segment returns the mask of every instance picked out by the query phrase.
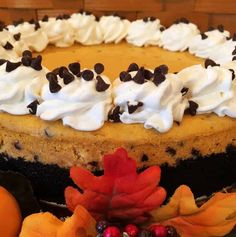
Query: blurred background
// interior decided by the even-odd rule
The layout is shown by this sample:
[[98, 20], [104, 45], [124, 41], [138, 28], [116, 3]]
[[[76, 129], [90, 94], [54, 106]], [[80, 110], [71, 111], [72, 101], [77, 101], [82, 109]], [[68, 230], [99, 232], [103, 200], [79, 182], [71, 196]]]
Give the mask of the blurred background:
[[198, 25], [198, 26], [202, 31], [206, 30], [209, 26], [216, 26], [220, 24], [224, 25], [226, 29], [232, 33], [236, 32], [236, 0], [158, 0], [0, 0], [0, 20], [4, 21], [8, 24], [15, 20], [22, 18], [29, 21], [31, 18], [40, 19], [46, 14], [50, 16], [56, 16], [60, 14], [69, 14], [83, 9], [84, 10], [93, 12], [95, 15], [100, 16], [106, 14], [111, 14], [115, 12], [131, 20], [138, 18], [142, 18], [146, 16], [154, 16], [160, 19], [163, 25], [168, 26], [176, 19], [183, 16], [187, 18]]

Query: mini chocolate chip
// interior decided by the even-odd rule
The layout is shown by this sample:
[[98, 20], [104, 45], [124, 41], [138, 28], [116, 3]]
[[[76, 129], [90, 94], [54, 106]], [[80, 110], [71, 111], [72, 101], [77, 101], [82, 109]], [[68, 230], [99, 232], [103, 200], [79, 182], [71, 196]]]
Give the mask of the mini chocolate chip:
[[181, 17], [179, 20], [179, 22], [183, 23], [188, 24], [190, 23], [188, 19], [184, 17]]
[[76, 62], [74, 63], [72, 63], [68, 65], [69, 70], [75, 75], [78, 76], [76, 75], [80, 74], [80, 70], [81, 66], [80, 68], [80, 63]]
[[139, 102], [135, 105], [129, 104], [129, 102], [127, 103], [128, 107], [128, 111], [130, 115], [131, 114], [135, 112], [139, 107], [143, 106], [143, 102]]
[[236, 61], [236, 57], [235, 55], [232, 59], [232, 61]]
[[68, 14], [63, 14], [62, 18], [63, 16], [63, 20], [64, 18], [66, 20], [70, 18], [70, 15]]
[[165, 27], [161, 26], [160, 29], [160, 30], [162, 33], [165, 29]]
[[196, 116], [197, 108], [200, 106], [195, 102], [190, 100], [188, 101], [189, 103], [189, 111], [190, 115], [194, 116], [195, 114]]
[[16, 41], [19, 41], [21, 37], [21, 33], [17, 33], [19, 34], [14, 34], [13, 37]]
[[158, 73], [154, 74], [154, 76], [153, 83], [157, 86], [163, 82], [164, 82], [166, 78], [164, 74]]
[[16, 63], [8, 61], [7, 60], [6, 68], [6, 72], [10, 72], [16, 69], [20, 66], [21, 66], [21, 62], [16, 62]]
[[232, 39], [234, 41], [236, 41], [236, 33], [234, 33]]
[[31, 58], [26, 56], [27, 57], [23, 57], [22, 56], [21, 61], [24, 66], [30, 66], [31, 64], [32, 59]]
[[63, 81], [65, 85], [69, 84], [70, 83], [75, 79], [74, 76], [74, 75], [67, 71], [64, 71], [63, 76]]
[[122, 71], [119, 75], [120, 81], [124, 81], [124, 79], [128, 73], [126, 71]]
[[156, 19], [157, 18], [152, 16], [148, 19], [150, 19], [150, 21], [155, 21]]
[[161, 65], [157, 67], [154, 69], [154, 74], [158, 74], [162, 73], [163, 74], [167, 74], [169, 69], [168, 70], [168, 66], [166, 65]]
[[38, 100], [34, 100], [33, 102], [28, 105], [27, 104], [27, 108], [29, 108], [29, 110], [30, 114], [31, 114], [35, 115], [37, 111], [37, 107], [39, 104]]
[[167, 153], [171, 156], [175, 156], [176, 154], [176, 150], [175, 149], [171, 147], [167, 147], [165, 151], [167, 152], [165, 153]]
[[181, 92], [183, 96], [186, 95], [189, 89], [190, 88], [183, 87], [181, 91]]
[[210, 26], [209, 28], [208, 26], [208, 31], [212, 31], [216, 29], [212, 26]]
[[41, 28], [41, 27], [38, 21], [34, 23], [36, 24], [35, 25], [34, 30], [36, 31]]
[[13, 25], [16, 26], [17, 26], [23, 23], [24, 21], [24, 19], [22, 18], [18, 19], [20, 20], [13, 21]]
[[143, 75], [142, 70], [138, 70], [135, 76], [132, 78], [135, 83], [139, 84], [143, 84], [145, 81], [145, 79]]
[[145, 154], [144, 153], [141, 159], [141, 162], [147, 162], [149, 159], [147, 155]]
[[46, 75], [46, 77], [49, 82], [52, 81], [58, 82], [57, 77], [57, 75], [53, 72], [48, 72]]
[[31, 67], [37, 71], [43, 70], [42, 69], [42, 64], [41, 66], [42, 61], [42, 57], [43, 56], [39, 55], [35, 58], [32, 58], [31, 65]]
[[32, 18], [32, 19], [28, 21], [30, 24], [34, 24], [35, 23], [35, 19]]
[[222, 25], [218, 25], [217, 28], [219, 31], [223, 33], [224, 31], [224, 26]]
[[233, 49], [232, 55], [236, 55], [236, 46], [234, 50]]
[[139, 70], [139, 66], [135, 63], [131, 63], [128, 68], [127, 72], [138, 71]]
[[130, 74], [128, 74], [130, 73], [126, 74], [125, 79], [124, 77], [123, 82], [133, 81], [132, 80], [132, 78]]
[[7, 43], [3, 46], [2, 47], [7, 50], [12, 50], [13, 49], [13, 45], [9, 42], [7, 40]]
[[92, 15], [92, 12], [90, 11], [85, 11], [84, 13], [87, 15]]
[[110, 86], [110, 84], [108, 84], [103, 80], [101, 76], [97, 76], [96, 78], [97, 82], [96, 85], [96, 89], [98, 92], [102, 92], [107, 90]]
[[217, 64], [212, 60], [208, 58], [205, 60], [205, 68], [208, 68], [208, 66], [213, 66], [211, 67], [218, 66], [220, 65], [218, 64]]
[[13, 144], [15, 148], [15, 149], [20, 150], [22, 149], [22, 147], [19, 141], [17, 141], [13, 143]]
[[208, 37], [205, 33], [201, 33], [201, 37], [203, 41], [204, 40], [208, 38]]
[[49, 18], [48, 15], [44, 15], [42, 19], [43, 22], [48, 22]]
[[154, 75], [152, 72], [146, 69], [144, 69], [143, 74], [145, 78], [145, 79], [150, 80]]
[[117, 123], [117, 122], [121, 122], [120, 117], [121, 113], [120, 108], [120, 106], [117, 106], [115, 107], [109, 112], [108, 117], [109, 121], [111, 121]]
[[58, 75], [62, 78], [63, 78], [64, 72], [69, 70], [66, 68], [68, 67], [62, 66], [59, 68]]
[[230, 40], [233, 39], [229, 36], [230, 37], [226, 37], [226, 40]]
[[63, 18], [63, 16], [62, 15], [58, 15], [56, 18], [56, 20], [62, 20]]
[[51, 93], [56, 93], [61, 90], [62, 87], [56, 82], [58, 81], [53, 80], [49, 80], [49, 89]]
[[32, 58], [32, 52], [29, 50], [25, 50], [24, 52], [23, 50], [22, 56], [24, 57], [28, 57]]
[[235, 73], [233, 69], [229, 69], [232, 73], [232, 80], [236, 79], [235, 78]]
[[104, 70], [104, 65], [100, 63], [96, 63], [94, 67], [94, 69], [97, 74], [101, 74]]
[[148, 17], [144, 17], [143, 20], [145, 23], [149, 21], [149, 18]]
[[57, 75], [59, 75], [59, 73], [60, 67], [53, 69], [52, 72]]
[[94, 75], [93, 71], [89, 70], [84, 70], [82, 73], [82, 78], [87, 81], [93, 80], [94, 76]]
[[0, 59], [0, 66], [7, 62], [8, 61], [4, 59]]

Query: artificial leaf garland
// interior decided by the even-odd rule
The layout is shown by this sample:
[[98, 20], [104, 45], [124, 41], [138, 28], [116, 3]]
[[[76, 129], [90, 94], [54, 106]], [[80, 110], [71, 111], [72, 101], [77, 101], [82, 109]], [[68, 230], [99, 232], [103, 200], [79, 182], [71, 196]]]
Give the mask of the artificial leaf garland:
[[162, 187], [158, 186], [160, 180], [161, 172], [160, 168], [157, 166], [150, 167], [138, 175], [136, 163], [133, 159], [129, 158], [125, 149], [119, 147], [114, 154], [106, 155], [103, 157], [104, 169], [104, 175], [99, 177], [94, 176], [91, 172], [79, 167], [73, 167], [70, 171], [70, 176], [76, 185], [83, 190], [83, 194], [73, 187], [67, 187], [65, 191], [65, 196], [67, 207], [72, 211], [74, 211], [77, 205], [83, 205], [97, 220], [101, 219], [125, 221], [131, 221], [135, 223], [141, 223], [145, 221], [150, 217], [149, 212], [157, 208], [162, 204], [166, 197], [166, 192]]
[[96, 236], [96, 230], [95, 228], [96, 222], [88, 212], [86, 209], [81, 206], [77, 206], [77, 207], [74, 211], [73, 215], [65, 220], [64, 222], [60, 220], [49, 212], [33, 214], [25, 218], [23, 224], [21, 232], [19, 237], [77, 237], [92, 237]]
[[152, 222], [156, 222], [165, 225], [169, 225], [174, 226], [177, 230], [181, 237], [197, 237], [224, 236], [232, 230], [236, 224], [236, 193], [222, 193], [218, 192], [208, 201], [199, 208], [196, 204], [192, 193], [189, 187], [182, 185], [175, 192], [169, 203], [161, 208], [157, 209], [152, 212]]

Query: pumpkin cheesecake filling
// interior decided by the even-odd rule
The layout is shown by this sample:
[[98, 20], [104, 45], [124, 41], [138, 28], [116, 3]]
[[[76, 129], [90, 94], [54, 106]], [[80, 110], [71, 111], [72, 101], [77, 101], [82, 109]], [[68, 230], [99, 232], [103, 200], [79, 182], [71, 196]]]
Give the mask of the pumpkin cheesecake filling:
[[[117, 147], [124, 147], [132, 157], [136, 159], [139, 169], [154, 165], [162, 166], [162, 186], [166, 187], [170, 195], [182, 183], [188, 184], [197, 196], [213, 192], [234, 182], [236, 177], [231, 168], [236, 166], [236, 150], [235, 95], [234, 68], [223, 67], [209, 60], [203, 65], [204, 61], [185, 52], [171, 52], [186, 49], [186, 43], [182, 37], [181, 45], [176, 45], [173, 50], [169, 46], [172, 33], [183, 28], [190, 39], [200, 34], [195, 26], [183, 21], [174, 24], [172, 28], [165, 31], [156, 19], [146, 19], [141, 22], [130, 23], [111, 18], [102, 18], [102, 29], [96, 30], [99, 25], [92, 16], [84, 17], [84, 24], [91, 26], [91, 42], [80, 35], [76, 35], [76, 41], [85, 44], [96, 44], [95, 36], [103, 32], [106, 42], [115, 42], [119, 44], [107, 44], [84, 46], [75, 44], [67, 48], [63, 47], [71, 45], [71, 41], [66, 37], [70, 32], [61, 32], [59, 36], [51, 35], [48, 41], [62, 48], [48, 46], [42, 53], [43, 65], [40, 69], [41, 61], [36, 55], [23, 55], [19, 62], [2, 61], [0, 69], [10, 68], [6, 75], [22, 70], [35, 70], [34, 81], [38, 79], [44, 69], [45, 78], [41, 80], [40, 87], [34, 95], [29, 102], [26, 92], [22, 91], [25, 110], [21, 115], [15, 115], [19, 107], [15, 107], [11, 110], [0, 109], [9, 113], [0, 113], [0, 169], [18, 171], [29, 177], [38, 196], [48, 199], [62, 201], [63, 190], [69, 183], [69, 168], [73, 166], [81, 166], [98, 174], [102, 172], [102, 155], [113, 152]], [[41, 27], [54, 29], [54, 24], [68, 24], [69, 19], [76, 28], [77, 15], [68, 19], [44, 19]], [[160, 104], [149, 105], [150, 101], [156, 101], [156, 96], [150, 97], [151, 93], [143, 94], [143, 86], [161, 95]], [[163, 118], [150, 117], [157, 114], [165, 103], [169, 112], [163, 111]], [[148, 47], [136, 47], [121, 41], [127, 35], [128, 41], [136, 45], [148, 45]], [[95, 108], [87, 103], [100, 101], [104, 102], [102, 107]], [[120, 24], [120, 32], [116, 37], [112, 37], [113, 28]], [[131, 70], [127, 69], [132, 62], [136, 62], [139, 66]], [[105, 32], [109, 19], [113, 22], [109, 32]], [[151, 45], [162, 45], [172, 51], [167, 51]], [[93, 115], [94, 111], [101, 116], [99, 122]], [[160, 125], [166, 122], [166, 116], [170, 117], [168, 126]], [[143, 36], [150, 33], [154, 38], [144, 39]], [[137, 27], [143, 29], [143, 33], [137, 34]], [[83, 123], [75, 119], [83, 115]], [[158, 65], [168, 65], [167, 69], [162, 67], [158, 69]], [[86, 121], [90, 121], [93, 126], [89, 127]], [[166, 85], [166, 90], [157, 90]], [[92, 110], [86, 115], [87, 107]], [[87, 67], [80, 71], [80, 65]], [[208, 38], [210, 33], [200, 39]], [[151, 33], [158, 30], [156, 36]], [[200, 188], [197, 179], [202, 183]], [[102, 71], [105, 64], [105, 72]], [[137, 39], [142, 38], [142, 42]], [[84, 91], [88, 92], [85, 96]]]

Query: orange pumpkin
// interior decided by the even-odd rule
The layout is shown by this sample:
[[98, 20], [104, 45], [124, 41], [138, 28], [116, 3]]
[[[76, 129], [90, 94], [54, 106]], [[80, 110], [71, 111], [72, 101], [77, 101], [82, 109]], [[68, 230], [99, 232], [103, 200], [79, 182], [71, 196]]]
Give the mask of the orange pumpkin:
[[20, 209], [18, 204], [16, 200], [13, 196], [13, 195], [9, 193], [6, 189], [0, 186], [0, 236], [3, 237], [15, 237], [19, 236], [19, 234], [21, 226], [22, 219]]

